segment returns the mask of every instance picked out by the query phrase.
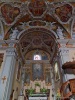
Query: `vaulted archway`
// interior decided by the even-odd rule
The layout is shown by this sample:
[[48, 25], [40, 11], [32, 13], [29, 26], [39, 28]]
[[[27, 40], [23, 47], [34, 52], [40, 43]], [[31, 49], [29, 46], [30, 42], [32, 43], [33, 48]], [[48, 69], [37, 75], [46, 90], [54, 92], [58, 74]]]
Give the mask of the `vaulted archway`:
[[43, 50], [49, 53], [51, 60], [54, 58], [54, 55], [55, 57], [58, 51], [58, 44], [56, 40], [56, 38], [53, 32], [50, 31], [46, 29], [42, 28], [30, 28], [32, 29], [28, 29], [28, 30], [21, 32], [23, 33], [18, 34], [20, 35], [16, 38], [19, 39], [19, 46], [18, 47], [20, 51], [23, 58], [24, 60], [24, 57], [26, 54], [27, 53], [30, 51], [38, 49], [39, 50]]

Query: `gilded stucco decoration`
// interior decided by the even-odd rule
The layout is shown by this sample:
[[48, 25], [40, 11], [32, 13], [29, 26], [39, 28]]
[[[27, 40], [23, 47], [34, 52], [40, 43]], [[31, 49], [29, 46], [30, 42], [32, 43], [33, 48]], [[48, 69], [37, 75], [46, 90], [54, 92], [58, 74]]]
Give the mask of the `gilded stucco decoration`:
[[[23, 33], [30, 30], [30, 29], [34, 30], [32, 29], [35, 28], [33, 29], [38, 28], [36, 29], [41, 28], [41, 31], [44, 31], [44, 29], [48, 30], [52, 33], [49, 33], [54, 35], [56, 39], [66, 39], [70, 38], [69, 39], [74, 36], [74, 13], [75, 15], [74, 8], [75, 10], [74, 5], [75, 7], [74, 3], [60, 2], [52, 2], [52, 0], [46, 0], [48, 1], [40, 0], [22, 0], [22, 3], [21, 1], [19, 2], [4, 2], [0, 3], [0, 22], [1, 28], [0, 32], [1, 30], [0, 40], [12, 40], [11, 38], [14, 31], [15, 33], [15, 36], [14, 40], [18, 40], [20, 36]], [[40, 40], [39, 41], [41, 44], [41, 40], [40, 38], [38, 39], [36, 37], [33, 41], [33, 43], [37, 45], [36, 41]], [[47, 40], [49, 41], [45, 41], [43, 42], [47, 45], [49, 45], [51, 41]], [[29, 41], [24, 41], [26, 42], [25, 45], [29, 44]], [[3, 46], [7, 46], [7, 44], [3, 44]], [[16, 34], [16, 32], [17, 32], [19, 33]], [[42, 48], [44, 48], [43, 46]], [[63, 10], [64, 9], [66, 10]]]

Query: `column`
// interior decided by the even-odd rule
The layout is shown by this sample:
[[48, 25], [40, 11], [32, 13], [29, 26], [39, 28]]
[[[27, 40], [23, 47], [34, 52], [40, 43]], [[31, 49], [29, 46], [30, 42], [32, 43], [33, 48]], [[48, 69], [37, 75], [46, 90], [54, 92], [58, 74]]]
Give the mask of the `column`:
[[15, 51], [14, 53], [15, 49], [13, 48], [11, 49], [7, 49], [6, 52], [5, 59], [2, 71], [1, 75], [0, 86], [0, 100], [10, 100], [10, 96], [11, 92], [13, 79], [15, 66], [16, 60]]
[[56, 99], [55, 86], [54, 78], [53, 69], [51, 65], [50, 68], [50, 73], [52, 86], [52, 92], [53, 100], [57, 100]]

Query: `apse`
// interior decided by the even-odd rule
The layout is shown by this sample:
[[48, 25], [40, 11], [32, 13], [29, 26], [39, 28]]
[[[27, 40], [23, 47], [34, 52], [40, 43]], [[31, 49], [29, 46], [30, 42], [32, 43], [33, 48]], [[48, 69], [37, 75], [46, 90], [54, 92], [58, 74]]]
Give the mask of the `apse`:
[[24, 57], [29, 51], [34, 50], [43, 50], [50, 54], [52, 60], [53, 58], [53, 56], [57, 53], [58, 49], [58, 45], [56, 41], [55, 40], [56, 37], [55, 37], [53, 33], [45, 29], [41, 28], [34, 28], [30, 29], [20, 34], [22, 35], [19, 36], [20, 50], [22, 54], [23, 60], [24, 58]]

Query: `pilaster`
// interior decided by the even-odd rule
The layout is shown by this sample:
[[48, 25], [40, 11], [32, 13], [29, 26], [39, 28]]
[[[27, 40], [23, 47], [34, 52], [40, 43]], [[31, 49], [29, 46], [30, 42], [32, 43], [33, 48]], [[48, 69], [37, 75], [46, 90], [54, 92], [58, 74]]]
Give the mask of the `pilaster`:
[[55, 87], [54, 77], [53, 70], [52, 66], [51, 65], [50, 70], [51, 81], [52, 87], [52, 94], [53, 100], [56, 100]]
[[12, 86], [13, 79], [15, 66], [16, 61], [15, 50], [13, 47], [12, 49], [10, 48], [6, 50], [5, 60], [4, 63], [1, 75], [0, 86], [0, 100], [9, 100]]
[[69, 54], [69, 48], [60, 48], [60, 53], [62, 64], [66, 63], [66, 62], [70, 61]]

